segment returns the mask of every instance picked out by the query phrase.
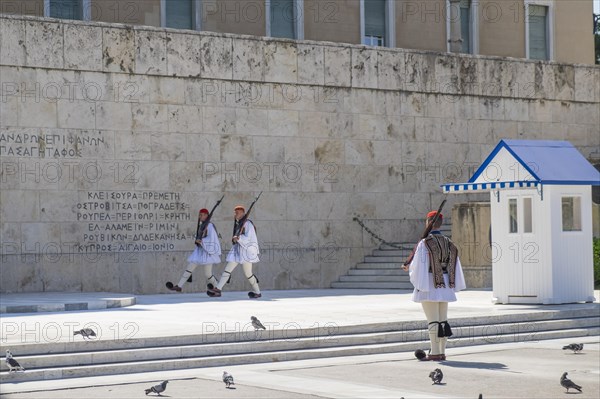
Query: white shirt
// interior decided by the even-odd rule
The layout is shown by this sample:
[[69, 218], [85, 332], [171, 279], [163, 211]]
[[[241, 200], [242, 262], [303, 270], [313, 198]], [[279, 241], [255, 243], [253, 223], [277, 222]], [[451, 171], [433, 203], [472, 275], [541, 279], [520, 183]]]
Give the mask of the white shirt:
[[443, 275], [446, 288], [435, 288], [433, 273], [429, 273], [429, 250], [425, 244], [424, 240], [421, 240], [418, 245], [413, 259], [409, 267], [410, 282], [413, 284], [414, 288], [412, 300], [415, 302], [422, 302], [426, 301], [437, 302], [452, 302], [456, 301], [456, 297], [455, 293], [466, 288], [462, 267], [459, 259], [457, 256], [455, 275], [455, 287], [450, 289], [449, 285], [448, 274]]
[[240, 235], [237, 243], [230, 250], [226, 259], [227, 262], [236, 262], [240, 263], [244, 262], [255, 263], [259, 262], [258, 254], [260, 253], [255, 229], [251, 221], [247, 220], [243, 226], [244, 233]]
[[213, 224], [209, 222], [207, 229], [207, 233], [206, 237], [202, 238], [202, 245], [197, 247], [188, 258], [188, 262], [199, 264], [213, 264], [221, 262], [221, 247], [217, 232]]

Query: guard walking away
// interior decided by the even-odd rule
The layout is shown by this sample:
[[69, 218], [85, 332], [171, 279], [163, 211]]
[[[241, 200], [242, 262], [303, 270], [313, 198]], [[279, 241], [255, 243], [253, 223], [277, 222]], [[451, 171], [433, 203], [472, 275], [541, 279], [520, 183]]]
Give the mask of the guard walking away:
[[259, 247], [255, 228], [252, 222], [248, 217], [252, 207], [258, 198], [258, 196], [246, 214], [246, 210], [243, 206], [239, 205], [234, 208], [234, 214], [235, 218], [232, 241], [233, 245], [226, 258], [227, 264], [218, 282], [215, 287], [207, 291], [207, 295], [211, 297], [220, 297], [224, 286], [229, 280], [234, 269], [241, 263], [243, 268], [244, 273], [252, 288], [248, 295], [252, 300], [262, 296], [258, 285], [259, 281], [253, 272], [253, 264], [259, 262]]
[[198, 225], [205, 228], [198, 227], [195, 241], [196, 247], [187, 260], [189, 263], [178, 284], [174, 286], [170, 281], [166, 283], [167, 288], [174, 291], [181, 292], [185, 283], [191, 280], [192, 273], [198, 265], [202, 265], [207, 284], [207, 288], [212, 289], [217, 282], [216, 278], [213, 274], [213, 265], [221, 263], [221, 248], [217, 231], [213, 223], [209, 221], [209, 211], [206, 209], [200, 209], [199, 214]]
[[421, 303], [427, 319], [431, 347], [429, 355], [419, 360], [438, 361], [446, 360], [445, 350], [448, 337], [452, 335], [447, 315], [448, 303], [456, 301], [455, 293], [466, 288], [464, 277], [456, 246], [449, 238], [443, 235], [439, 230], [443, 222], [443, 215], [436, 211], [432, 211], [427, 214], [426, 225], [432, 223], [433, 229], [427, 236], [418, 243], [412, 262], [402, 268], [409, 271], [410, 280], [414, 287], [412, 301]]

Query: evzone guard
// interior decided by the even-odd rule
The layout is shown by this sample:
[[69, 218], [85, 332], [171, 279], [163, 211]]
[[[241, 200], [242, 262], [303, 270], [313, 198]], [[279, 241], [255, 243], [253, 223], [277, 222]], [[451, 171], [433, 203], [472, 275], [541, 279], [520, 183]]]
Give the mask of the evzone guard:
[[234, 224], [232, 240], [233, 245], [228, 254], [226, 261], [228, 262], [216, 286], [208, 289], [207, 295], [211, 297], [220, 297], [224, 286], [229, 280], [234, 269], [241, 263], [243, 268], [244, 273], [252, 288], [248, 295], [252, 300], [262, 296], [258, 285], [259, 281], [253, 273], [253, 264], [259, 262], [259, 247], [255, 228], [252, 222], [249, 218], [250, 212], [262, 193], [262, 191], [250, 206], [247, 212], [243, 206], [239, 205], [234, 208]]
[[429, 212], [426, 218], [426, 229], [414, 252], [402, 268], [409, 271], [410, 280], [414, 287], [412, 300], [422, 305], [428, 324], [430, 343], [430, 352], [428, 356], [421, 350], [414, 352], [421, 361], [446, 361], [445, 349], [448, 337], [452, 335], [447, 315], [448, 309], [448, 302], [453, 302], [457, 299], [455, 293], [466, 288], [466, 286], [457, 248], [448, 237], [443, 236], [439, 230], [443, 222], [443, 216], [440, 211], [446, 201], [444, 201], [438, 210]]
[[221, 248], [218, 234], [214, 225], [211, 221], [212, 215], [223, 199], [224, 195], [216, 204], [210, 212], [206, 209], [200, 209], [198, 217], [198, 221], [195, 239], [196, 248], [187, 259], [189, 263], [178, 284], [173, 286], [172, 282], [166, 282], [166, 287], [173, 291], [181, 292], [183, 287], [186, 282], [191, 282], [192, 273], [198, 265], [202, 265], [207, 284], [207, 289], [212, 289], [216, 283], [216, 278], [213, 274], [213, 265], [221, 263]]

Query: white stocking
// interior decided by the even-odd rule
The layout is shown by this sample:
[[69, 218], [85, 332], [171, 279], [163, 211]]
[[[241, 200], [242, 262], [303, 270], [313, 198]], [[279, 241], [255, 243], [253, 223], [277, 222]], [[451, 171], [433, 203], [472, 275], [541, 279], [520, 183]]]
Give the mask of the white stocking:
[[181, 289], [184, 285], [192, 274], [192, 273], [196, 268], [198, 265], [194, 263], [189, 263], [188, 267], [187, 267], [182, 276], [178, 284], [177, 284]]
[[[437, 355], [442, 354], [441, 349], [441, 339], [438, 335], [438, 331], [440, 318], [440, 308], [439, 306], [440, 302], [423, 302], [421, 303], [427, 319], [431, 350], [430, 355]], [[447, 310], [447, 303], [446, 308]]]
[[205, 278], [206, 278], [207, 283], [210, 283], [214, 285], [217, 283], [216, 277], [213, 274], [213, 264], [204, 264], [203, 266]]
[[230, 277], [233, 270], [237, 267], [238, 263], [236, 262], [229, 262], [226, 266], [226, 267], [222, 274], [216, 287], [220, 290], [222, 290], [223, 286], [226, 284]]
[[243, 262], [242, 264], [245, 276], [246, 276], [252, 287], [252, 291], [256, 294], [260, 294], [260, 289], [258, 284], [258, 280], [252, 271], [252, 264], [248, 262]]

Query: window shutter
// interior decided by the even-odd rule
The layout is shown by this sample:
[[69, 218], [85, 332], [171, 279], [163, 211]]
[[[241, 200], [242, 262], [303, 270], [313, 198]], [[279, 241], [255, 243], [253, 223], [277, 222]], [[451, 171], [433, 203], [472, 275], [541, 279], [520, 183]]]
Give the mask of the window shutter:
[[364, 0], [365, 26], [365, 36], [373, 36], [385, 38], [386, 34], [386, 0]]
[[462, 40], [462, 44], [461, 53], [471, 53], [471, 35], [470, 0], [461, 0], [460, 7], [461, 36]]
[[548, 48], [547, 25], [548, 24], [547, 15], [548, 7], [533, 5], [529, 5], [529, 53], [531, 59], [548, 60]]
[[270, 6], [271, 8], [271, 36], [275, 37], [295, 39], [297, 37], [296, 28], [296, 19], [299, 13], [295, 8], [296, 6], [294, 0], [271, 0]]
[[83, 19], [82, 0], [50, 0], [50, 17], [56, 18], [67, 19], [79, 20]]
[[194, 29], [193, 22], [193, 7], [192, 0], [166, 0], [166, 26], [171, 28], [188, 29]]

